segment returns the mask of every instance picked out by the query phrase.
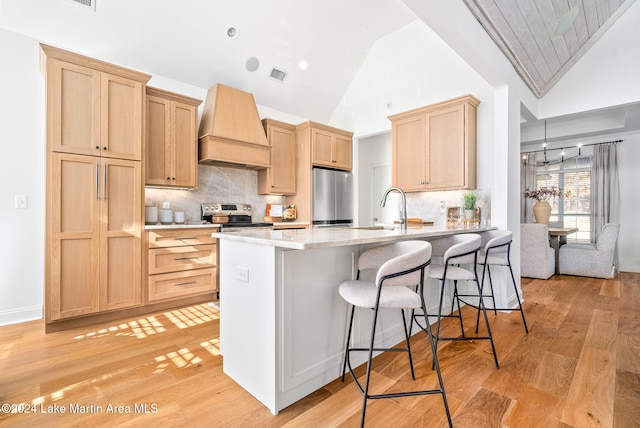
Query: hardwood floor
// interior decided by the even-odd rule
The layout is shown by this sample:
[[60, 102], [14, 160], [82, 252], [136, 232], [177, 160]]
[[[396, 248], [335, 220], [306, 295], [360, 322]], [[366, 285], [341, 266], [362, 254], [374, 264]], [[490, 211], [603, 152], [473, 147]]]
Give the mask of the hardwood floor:
[[[20, 409], [25, 413], [0, 413], [0, 426], [22, 427], [41, 426], [112, 426], [267, 427], [358, 427], [362, 399], [351, 381], [335, 381], [273, 416], [256, 400], [222, 373], [218, 336], [219, 313], [209, 305], [198, 305], [98, 326], [45, 334], [42, 321], [0, 327], [0, 403], [28, 405]], [[471, 342], [443, 342], [438, 351], [454, 427], [638, 427], [640, 419], [640, 273], [623, 273], [614, 281], [556, 275], [547, 281], [522, 279], [529, 334], [524, 333], [519, 313], [489, 315], [501, 368], [496, 370], [487, 341]], [[367, 413], [367, 427], [436, 427], [447, 426], [440, 396], [425, 396], [370, 401]], [[429, 387], [436, 384], [425, 334], [421, 333], [412, 339], [417, 381], [410, 380], [406, 355], [387, 353], [376, 358], [372, 380], [377, 390]], [[455, 330], [455, 319], [443, 320], [445, 328]], [[462, 308], [470, 326], [476, 314]]]

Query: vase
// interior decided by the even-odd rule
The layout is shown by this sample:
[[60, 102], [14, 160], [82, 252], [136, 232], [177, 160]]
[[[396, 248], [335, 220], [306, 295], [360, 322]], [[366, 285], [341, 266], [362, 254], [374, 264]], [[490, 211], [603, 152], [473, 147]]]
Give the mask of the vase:
[[546, 201], [538, 201], [533, 207], [533, 212], [535, 219], [536, 223], [548, 224], [550, 219], [552, 209], [550, 204]]
[[467, 221], [468, 220], [474, 219], [475, 215], [475, 209], [465, 209], [464, 212], [464, 217]]

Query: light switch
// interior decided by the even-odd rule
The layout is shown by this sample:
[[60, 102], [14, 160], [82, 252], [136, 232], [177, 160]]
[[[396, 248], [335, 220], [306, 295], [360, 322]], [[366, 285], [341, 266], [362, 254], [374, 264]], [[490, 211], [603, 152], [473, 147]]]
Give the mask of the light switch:
[[28, 199], [26, 195], [15, 195], [15, 208], [18, 209], [26, 209], [28, 206]]

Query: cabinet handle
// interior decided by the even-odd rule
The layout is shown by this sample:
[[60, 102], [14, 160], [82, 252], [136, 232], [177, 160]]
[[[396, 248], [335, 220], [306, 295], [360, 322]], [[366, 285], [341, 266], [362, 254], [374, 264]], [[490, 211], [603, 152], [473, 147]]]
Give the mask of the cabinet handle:
[[103, 185], [103, 200], [106, 200], [107, 198], [107, 165], [105, 162], [103, 165], [103, 180], [104, 178]]
[[190, 282], [176, 283], [175, 286], [180, 286], [192, 284], [196, 284], [198, 282], [194, 281], [188, 281]]
[[96, 200], [99, 200], [99, 163], [100, 162], [96, 161], [95, 179], [96, 187]]
[[103, 150], [107, 150], [107, 147], [105, 146], [104, 145]]
[[195, 259], [199, 260], [201, 258], [197, 257], [181, 257], [179, 258], [174, 258], [175, 261], [186, 260], [191, 260]]
[[97, 149], [101, 148], [97, 145], [97, 146], [94, 147]]
[[189, 236], [185, 237], [178, 237], [174, 238], [175, 240], [184, 241], [188, 239], [197, 239], [197, 237]]

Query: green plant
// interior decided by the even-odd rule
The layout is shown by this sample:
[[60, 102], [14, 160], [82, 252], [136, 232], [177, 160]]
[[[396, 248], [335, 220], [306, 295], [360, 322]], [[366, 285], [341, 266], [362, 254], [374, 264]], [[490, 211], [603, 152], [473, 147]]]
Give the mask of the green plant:
[[463, 194], [463, 200], [464, 210], [475, 210], [477, 201], [478, 199], [478, 195], [473, 191], [468, 191]]

